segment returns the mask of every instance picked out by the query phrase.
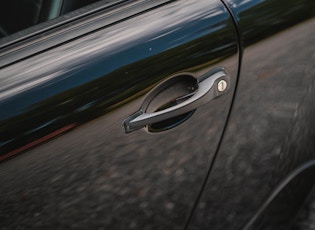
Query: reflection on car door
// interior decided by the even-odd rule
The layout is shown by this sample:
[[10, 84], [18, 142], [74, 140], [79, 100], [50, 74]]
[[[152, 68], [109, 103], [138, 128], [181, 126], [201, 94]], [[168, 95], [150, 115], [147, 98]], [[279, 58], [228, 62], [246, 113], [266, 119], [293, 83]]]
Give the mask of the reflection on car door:
[[[74, 28], [69, 33], [80, 33], [76, 37], [51, 47], [39, 46], [40, 50], [24, 56], [5, 65], [0, 71], [0, 108], [1, 158], [1, 180], [0, 217], [2, 227], [31, 227], [134, 229], [182, 229], [199, 194], [224, 129], [233, 96], [238, 68], [238, 44], [234, 23], [224, 5], [218, 0], [181, 0], [177, 1], [160, 1], [159, 5], [146, 1], [137, 1], [109, 13], [107, 18], [97, 21], [97, 28], [82, 34]], [[204, 79], [210, 79], [218, 73], [224, 73], [225, 79], [219, 77], [207, 84], [212, 99], [187, 112], [168, 119], [159, 121], [128, 133], [123, 126], [123, 122], [135, 113], [152, 112], [165, 111], [170, 107], [192, 100], [205, 84]], [[122, 16], [125, 18], [108, 25], [106, 20], [113, 20]], [[86, 22], [92, 29], [96, 26], [93, 22]]]

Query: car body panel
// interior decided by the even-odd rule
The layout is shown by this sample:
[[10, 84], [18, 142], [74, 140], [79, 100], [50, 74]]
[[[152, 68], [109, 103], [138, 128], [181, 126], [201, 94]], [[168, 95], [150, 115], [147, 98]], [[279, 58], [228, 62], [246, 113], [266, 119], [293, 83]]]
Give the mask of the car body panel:
[[[157, 6], [151, 1], [153, 6], [145, 11], [139, 5], [137, 13], [133, 7], [124, 7], [132, 16], [126, 18], [126, 12], [116, 11], [115, 17], [125, 19], [111, 24], [103, 18], [88, 32], [80, 27], [75, 27], [62, 35], [62, 42], [57, 39], [53, 45], [48, 34], [37, 48], [33, 42], [25, 41], [19, 49], [5, 50], [10, 57], [1, 70], [0, 103], [1, 168], [0, 172], [1, 194], [0, 222], [3, 228], [68, 228], [151, 229], [182, 229], [200, 192], [226, 123], [235, 89], [239, 60], [237, 32], [230, 14], [220, 1], [203, 1], [183, 0], [168, 2]], [[178, 127], [159, 133], [150, 133], [143, 129], [126, 134], [122, 124], [124, 120], [139, 109], [150, 91], [162, 82], [178, 75], [189, 75], [196, 80], [215, 67], [225, 68], [230, 74], [230, 89], [226, 94], [197, 109], [191, 117]], [[150, 1], [144, 1], [147, 6]]]
[[315, 149], [314, 139], [315, 135], [314, 129], [315, 95], [314, 87], [315, 71], [315, 38], [314, 1], [277, 1], [271, 0], [259, 1], [255, 0], [247, 1], [228, 0], [225, 1], [237, 22], [237, 26], [241, 37], [242, 51], [241, 69], [236, 94], [227, 127], [209, 178], [191, 221], [190, 229], [222, 229], [289, 229], [302, 202], [314, 181], [314, 166], [313, 162]]

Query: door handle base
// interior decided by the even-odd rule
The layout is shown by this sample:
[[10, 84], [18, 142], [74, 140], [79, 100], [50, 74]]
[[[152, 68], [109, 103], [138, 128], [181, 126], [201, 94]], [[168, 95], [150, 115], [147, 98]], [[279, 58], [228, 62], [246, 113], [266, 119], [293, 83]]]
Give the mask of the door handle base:
[[[207, 103], [228, 92], [230, 85], [230, 79], [229, 75], [225, 69], [221, 68], [215, 68], [198, 78], [195, 88], [197, 89], [193, 92], [182, 96], [175, 99], [176, 103], [174, 105], [164, 109], [153, 112], [147, 112], [146, 106], [142, 106], [139, 110], [127, 118], [123, 121], [123, 125], [127, 134], [131, 132], [142, 128], [146, 126], [184, 114], [194, 110], [203, 105]], [[153, 97], [165, 93], [167, 91], [153, 89], [152, 92], [159, 91], [159, 94], [152, 96], [148, 93], [148, 97]], [[163, 85], [168, 85], [168, 81], [174, 81], [174, 78], [170, 78], [172, 79], [167, 80], [156, 87], [157, 88], [163, 88]], [[168, 92], [167, 96], [171, 95]], [[171, 97], [170, 100], [174, 100]]]

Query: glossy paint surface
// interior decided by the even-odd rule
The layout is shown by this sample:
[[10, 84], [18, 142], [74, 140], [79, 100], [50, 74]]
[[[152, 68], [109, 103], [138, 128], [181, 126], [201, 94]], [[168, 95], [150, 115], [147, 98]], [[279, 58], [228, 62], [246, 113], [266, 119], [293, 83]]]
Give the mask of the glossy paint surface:
[[[190, 213], [200, 191], [224, 128], [232, 100], [238, 69], [238, 44], [235, 27], [229, 13], [220, 1], [201, 1], [185, 0], [172, 2], [133, 16], [110, 27], [90, 33], [9, 65], [0, 70], [0, 127], [1, 147], [0, 184], [0, 223], [3, 228], [35, 228], [117, 229], [182, 229]], [[161, 133], [150, 133], [143, 129], [126, 135], [122, 124], [123, 120], [139, 109], [149, 91], [161, 82], [181, 73], [197, 79], [216, 66], [227, 68], [231, 78], [231, 85], [228, 93], [197, 109], [189, 119], [179, 126]]]
[[[315, 157], [314, 129], [315, 99], [315, 48], [314, 44], [315, 38], [314, 1], [310, 1], [236, 0], [225, 1], [236, 18], [243, 45], [241, 67], [238, 85], [230, 118], [220, 148], [201, 198], [191, 221], [190, 229], [289, 229], [301, 202], [314, 182], [314, 167], [311, 163]], [[295, 174], [302, 168], [307, 169], [295, 177], [289, 175]]]

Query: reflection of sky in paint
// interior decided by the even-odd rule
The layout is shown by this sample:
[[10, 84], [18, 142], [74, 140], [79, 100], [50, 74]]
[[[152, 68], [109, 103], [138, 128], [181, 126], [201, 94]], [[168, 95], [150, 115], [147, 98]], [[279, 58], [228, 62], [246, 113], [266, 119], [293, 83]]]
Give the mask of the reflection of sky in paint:
[[[18, 68], [21, 71], [16, 73], [14, 65], [3, 70], [0, 79], [0, 102], [9, 97], [20, 94], [24, 99], [35, 102], [39, 100], [35, 93], [44, 90], [47, 98], [57, 92], [61, 92], [80, 85], [95, 79], [120, 67], [143, 59], [154, 55], [202, 36], [220, 28], [219, 26], [214, 27], [208, 26], [218, 24], [227, 14], [222, 8], [208, 1], [202, 1], [187, 0], [183, 1], [178, 1], [162, 7], [162, 11], [158, 9], [136, 17], [111, 27], [108, 31], [104, 30], [87, 36], [55, 49], [52, 51], [23, 61], [24, 69]], [[8, 103], [2, 103], [10, 107], [9, 110], [20, 107], [16, 104], [11, 106], [8, 100]], [[21, 95], [28, 89], [28, 95]], [[0, 111], [1, 118], [5, 112]]]
[[241, 12], [252, 7], [252, 6], [257, 5], [262, 2], [264, 2], [267, 0], [226, 0], [232, 8], [238, 12]]

